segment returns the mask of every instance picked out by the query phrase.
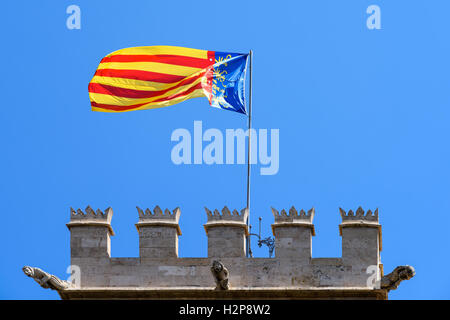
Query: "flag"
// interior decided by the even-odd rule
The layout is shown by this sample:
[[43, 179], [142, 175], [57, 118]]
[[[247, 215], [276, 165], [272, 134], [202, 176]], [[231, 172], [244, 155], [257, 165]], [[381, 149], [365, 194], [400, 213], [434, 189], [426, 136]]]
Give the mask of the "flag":
[[207, 97], [211, 106], [246, 114], [244, 85], [248, 54], [220, 52], [169, 46], [147, 46], [121, 49], [110, 54], [102, 59], [93, 78], [89, 84], [89, 95], [93, 111], [112, 112], [120, 112], [158, 108], [172, 105], [195, 97]]

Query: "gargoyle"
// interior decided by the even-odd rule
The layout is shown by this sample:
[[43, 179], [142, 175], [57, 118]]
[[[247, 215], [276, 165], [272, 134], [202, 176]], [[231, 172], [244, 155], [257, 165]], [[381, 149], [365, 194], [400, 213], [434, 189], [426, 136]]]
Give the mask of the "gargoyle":
[[410, 279], [415, 275], [415, 271], [413, 267], [407, 265], [405, 266], [399, 266], [395, 268], [392, 272], [386, 275], [381, 278], [381, 289], [383, 289], [388, 290], [388, 291], [397, 289], [397, 288], [401, 282], [401, 281]]
[[214, 277], [216, 283], [216, 287], [215, 290], [228, 290], [229, 288], [229, 282], [228, 277], [229, 273], [228, 271], [220, 261], [213, 261], [212, 268], [211, 266], [211, 271]]
[[29, 277], [33, 278], [41, 287], [46, 289], [48, 288], [59, 291], [66, 289], [72, 285], [67, 281], [61, 280], [57, 277], [46, 272], [38, 268], [27, 266], [21, 268], [25, 274]]

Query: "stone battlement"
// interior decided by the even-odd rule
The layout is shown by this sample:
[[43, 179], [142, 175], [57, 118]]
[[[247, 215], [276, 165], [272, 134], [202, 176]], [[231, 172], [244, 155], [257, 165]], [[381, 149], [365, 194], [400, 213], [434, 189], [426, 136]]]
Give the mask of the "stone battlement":
[[139, 258], [111, 258], [110, 253], [110, 225], [112, 210], [108, 208], [104, 213], [87, 208], [86, 213], [71, 211], [71, 220], [68, 226], [71, 232], [71, 264], [79, 266], [81, 270], [81, 288], [97, 287], [104, 288], [128, 287], [159, 288], [191, 288], [215, 286], [211, 273], [211, 265], [214, 260], [220, 260], [227, 269], [231, 288], [263, 288], [272, 287], [295, 288], [367, 288], [368, 268], [376, 268], [382, 272], [382, 265], [380, 260], [381, 242], [381, 227], [378, 223], [378, 211], [365, 213], [362, 209], [347, 213], [341, 209], [342, 222], [339, 226], [342, 238], [342, 258], [312, 258], [312, 238], [315, 234], [313, 221], [315, 213], [314, 207], [307, 211], [291, 207], [289, 211], [272, 209], [274, 218], [272, 229], [275, 239], [275, 256], [268, 258], [250, 258], [246, 256], [248, 230], [247, 221], [249, 212], [245, 209], [232, 211], [225, 206], [221, 211], [205, 208], [206, 216], [205, 228], [208, 244], [207, 258], [178, 258], [178, 239], [181, 234], [179, 223], [181, 212], [179, 208], [164, 211], [157, 205], [153, 210], [137, 208], [138, 218], [136, 225], [139, 236]]
[[139, 238], [139, 256], [128, 258], [111, 257], [110, 237], [114, 234], [111, 227], [112, 209], [94, 211], [89, 205], [85, 211], [70, 209], [70, 221], [67, 225], [70, 231], [71, 265], [77, 267], [79, 279], [76, 286], [35, 268], [24, 267], [25, 274], [36, 279], [49, 279], [50, 283], [39, 282], [43, 287], [56, 289], [64, 299], [88, 298], [157, 298], [167, 297], [184, 299], [189, 298], [250, 298], [254, 299], [291, 298], [343, 298], [348, 297], [386, 299], [388, 290], [397, 288], [400, 281], [414, 277], [415, 271], [411, 266], [400, 266], [385, 277], [380, 257], [381, 247], [381, 226], [378, 222], [378, 210], [365, 212], [359, 207], [356, 212], [340, 210], [342, 222], [339, 226], [342, 243], [342, 257], [312, 258], [312, 238], [315, 234], [313, 220], [315, 212], [314, 207], [307, 212], [291, 207], [290, 211], [271, 209], [275, 219], [271, 228], [276, 239], [266, 238], [261, 240], [275, 248], [275, 256], [266, 258], [246, 257], [247, 240], [249, 236], [247, 223], [248, 213], [247, 209], [230, 211], [225, 205], [221, 213], [216, 209], [212, 212], [207, 207], [205, 228], [208, 244], [207, 256], [199, 258], [178, 257], [178, 239], [181, 234], [179, 223], [181, 212], [179, 208], [162, 211], [158, 205], [153, 210], [137, 208], [139, 218], [136, 224]]

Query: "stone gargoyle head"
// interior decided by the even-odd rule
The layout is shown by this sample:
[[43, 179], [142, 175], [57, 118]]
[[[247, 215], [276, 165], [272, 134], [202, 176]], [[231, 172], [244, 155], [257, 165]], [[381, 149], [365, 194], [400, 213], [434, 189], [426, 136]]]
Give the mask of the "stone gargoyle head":
[[217, 273], [221, 272], [223, 269], [224, 268], [222, 263], [216, 260], [214, 261], [213, 262], [212, 269]]
[[29, 266], [24, 266], [22, 269], [26, 276], [27, 275], [29, 277], [34, 277], [34, 268], [33, 268]]
[[405, 266], [401, 266], [397, 267], [397, 269], [398, 275], [401, 280], [408, 280], [415, 276], [415, 269], [412, 267], [407, 265]]

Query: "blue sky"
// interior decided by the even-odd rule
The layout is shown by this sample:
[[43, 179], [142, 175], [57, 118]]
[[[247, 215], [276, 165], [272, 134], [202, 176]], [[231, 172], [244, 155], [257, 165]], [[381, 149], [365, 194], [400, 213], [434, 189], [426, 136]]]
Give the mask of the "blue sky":
[[[210, 108], [207, 99], [196, 98], [168, 108], [117, 114], [91, 112], [87, 88], [101, 57], [123, 47], [154, 45], [173, 45], [210, 50], [240, 52], [254, 51], [253, 127], [280, 130], [280, 170], [275, 176], [260, 176], [258, 164], [252, 168], [252, 223], [256, 229], [259, 215], [263, 218], [263, 235], [268, 237], [273, 219], [270, 208], [316, 208], [313, 257], [337, 257], [341, 255], [339, 206], [345, 209], [379, 209], [383, 232], [382, 262], [387, 273], [399, 265], [409, 264], [415, 267], [417, 275], [390, 294], [390, 299], [450, 299], [450, 274], [438, 270], [449, 264], [450, 152], [448, 146], [450, 109], [450, 50], [448, 17], [449, 1], [323, 1], [230, 1], [214, 3], [210, 1], [52, 1], [10, 1], [2, 4], [0, 27], [2, 34], [2, 105], [0, 112], [1, 224], [0, 299], [59, 299], [55, 292], [43, 289], [22, 273], [21, 266], [37, 266], [64, 279], [70, 262], [69, 233], [65, 225], [69, 219], [69, 208], [114, 208], [112, 251], [114, 257], [138, 257], [138, 235], [134, 226], [139, 218], [135, 207], [181, 207], [179, 255], [183, 257], [205, 257], [207, 253], [204, 206], [211, 208], [244, 208], [246, 199], [246, 165], [174, 165], [170, 159], [172, 131], [178, 128], [192, 129], [194, 120], [202, 120], [204, 128], [245, 128], [247, 119], [241, 114]], [[68, 30], [66, 9], [71, 3], [81, 7], [81, 30]], [[381, 30], [368, 30], [366, 9], [371, 3], [381, 7]], [[268, 252], [253, 245], [254, 256], [265, 257]]]

